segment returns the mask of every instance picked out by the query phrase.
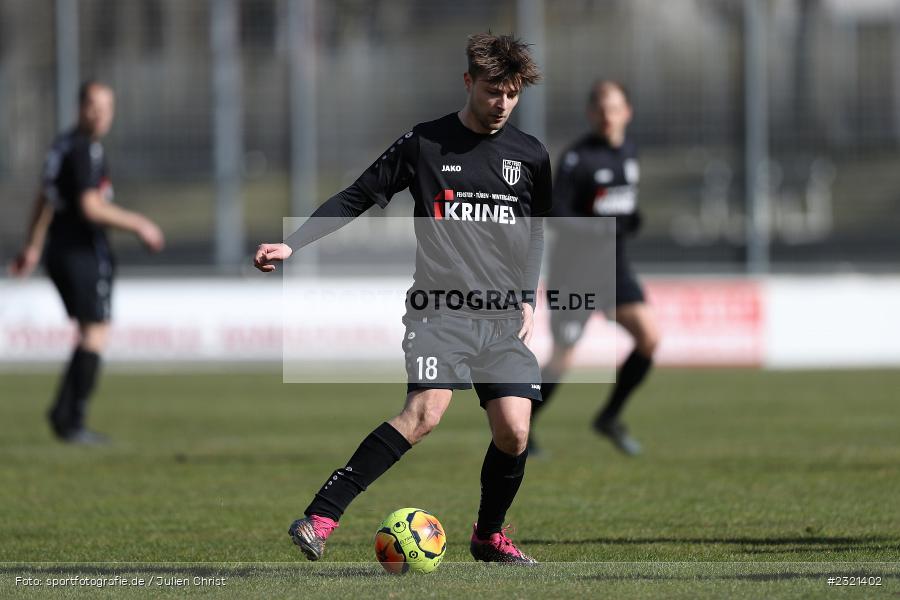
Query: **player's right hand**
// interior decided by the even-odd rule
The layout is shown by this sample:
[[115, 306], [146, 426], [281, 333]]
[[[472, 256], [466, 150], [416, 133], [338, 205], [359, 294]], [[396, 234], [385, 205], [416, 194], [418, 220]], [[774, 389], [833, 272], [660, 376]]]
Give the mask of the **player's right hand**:
[[161, 251], [165, 244], [164, 234], [160, 228], [154, 223], [148, 219], [140, 227], [136, 232], [141, 241], [150, 251], [155, 253]]
[[28, 246], [22, 250], [18, 256], [11, 262], [8, 268], [9, 273], [13, 276], [23, 278], [29, 276], [34, 270], [40, 261], [40, 257], [41, 253], [39, 249]]
[[264, 243], [259, 245], [254, 260], [254, 266], [262, 272], [271, 272], [276, 270], [275, 262], [280, 262], [285, 260], [291, 256], [293, 251], [289, 246], [283, 243], [270, 244]]

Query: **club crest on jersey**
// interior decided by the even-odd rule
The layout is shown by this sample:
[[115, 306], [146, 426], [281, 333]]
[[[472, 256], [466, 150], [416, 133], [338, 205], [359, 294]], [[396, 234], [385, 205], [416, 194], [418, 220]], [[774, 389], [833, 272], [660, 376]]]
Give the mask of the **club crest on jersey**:
[[502, 167], [503, 177], [506, 182], [510, 185], [514, 185], [519, 181], [521, 174], [521, 162], [507, 159], [503, 159]]

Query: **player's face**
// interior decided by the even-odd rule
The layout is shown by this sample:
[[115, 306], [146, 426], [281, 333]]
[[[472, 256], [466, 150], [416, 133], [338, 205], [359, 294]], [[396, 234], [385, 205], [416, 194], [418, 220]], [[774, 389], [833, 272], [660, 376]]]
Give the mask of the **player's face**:
[[80, 109], [80, 121], [82, 126], [92, 137], [101, 138], [107, 134], [112, 124], [114, 115], [114, 95], [110, 89], [102, 86], [94, 86], [90, 90], [84, 103]]
[[620, 90], [614, 87], [608, 87], [601, 92], [595, 105], [588, 109], [588, 118], [597, 134], [615, 143], [620, 143], [624, 139], [625, 131], [632, 117], [632, 112], [625, 96]]
[[468, 104], [471, 112], [478, 124], [483, 128], [483, 132], [487, 133], [501, 129], [506, 123], [512, 111], [518, 103], [519, 97], [519, 89], [508, 83], [498, 83], [472, 78], [467, 72], [464, 77], [468, 96]]

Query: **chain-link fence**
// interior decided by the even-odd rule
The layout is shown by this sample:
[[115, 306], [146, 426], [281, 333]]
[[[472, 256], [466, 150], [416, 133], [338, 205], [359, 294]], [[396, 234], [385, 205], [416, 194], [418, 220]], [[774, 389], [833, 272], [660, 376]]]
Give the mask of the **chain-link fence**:
[[[292, 183], [313, 181], [315, 192], [301, 191], [310, 207], [351, 182], [389, 143], [416, 123], [457, 110], [463, 105], [464, 38], [475, 31], [516, 32], [524, 8], [537, 9], [543, 36], [545, 141], [555, 161], [572, 140], [586, 130], [584, 110], [589, 83], [600, 76], [619, 79], [629, 87], [637, 113], [631, 131], [642, 151], [641, 203], [647, 225], [634, 245], [634, 258], [656, 270], [742, 270], [745, 258], [746, 22], [742, 0], [564, 0], [526, 1], [319, 0], [77, 0], [76, 22], [58, 24], [59, 5], [49, 0], [0, 0], [0, 250], [7, 259], [21, 242], [43, 155], [58, 128], [56, 108], [59, 78], [57, 25], [77, 31], [78, 78], [94, 77], [109, 82], [117, 92], [117, 121], [106, 143], [118, 202], [154, 216], [168, 233], [169, 249], [162, 256], [146, 257], [131, 240], [119, 244], [122, 264], [209, 265], [218, 260], [233, 266], [236, 254], [220, 253], [222, 219], [221, 150], [236, 141], [237, 224], [240, 255], [258, 241], [279, 239], [283, 216], [292, 214]], [[895, 167], [900, 130], [900, 0], [771, 0], [764, 2], [768, 154], [765, 182], [773, 270], [887, 269], [900, 263], [900, 171]], [[224, 46], [214, 43], [213, 27], [230, 11], [236, 27]], [[297, 162], [297, 136], [311, 135], [304, 162]], [[366, 238], [362, 227], [354, 243], [389, 245], [391, 240]], [[390, 214], [405, 214], [409, 205], [394, 201]], [[216, 79], [216, 69], [223, 69], [237, 78]]]

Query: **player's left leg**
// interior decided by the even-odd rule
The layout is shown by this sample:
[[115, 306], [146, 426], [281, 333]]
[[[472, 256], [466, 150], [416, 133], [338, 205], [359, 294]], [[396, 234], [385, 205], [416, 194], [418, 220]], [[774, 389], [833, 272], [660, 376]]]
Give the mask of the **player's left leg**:
[[481, 472], [481, 499], [476, 526], [471, 540], [470, 549], [474, 558], [487, 562], [506, 562], [528, 564], [537, 562], [520, 551], [506, 535], [502, 526], [508, 509], [511, 505], [523, 480], [526, 460], [528, 455], [527, 446], [531, 414], [531, 398], [505, 396], [489, 400], [484, 404], [492, 434], [492, 440], [486, 453]]
[[645, 302], [635, 302], [616, 306], [615, 320], [632, 336], [635, 346], [618, 371], [616, 383], [604, 407], [596, 417], [594, 425], [598, 432], [608, 436], [624, 453], [634, 455], [640, 453], [640, 445], [628, 435], [620, 420], [620, 416], [633, 391], [642, 383], [652, 366], [653, 357], [660, 339], [659, 331], [655, 316], [651, 308]]
[[59, 438], [67, 442], [85, 444], [101, 444], [107, 442], [106, 437], [85, 429], [87, 407], [98, 377], [102, 353], [106, 347], [109, 331], [109, 322], [79, 322], [79, 340], [74, 350], [60, 385], [55, 402], [50, 411], [50, 419], [52, 427]]

